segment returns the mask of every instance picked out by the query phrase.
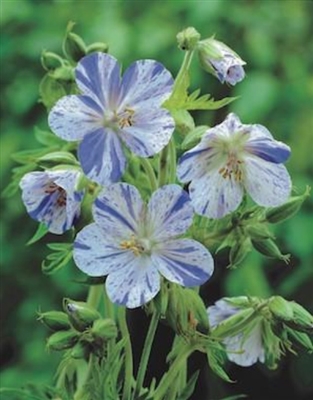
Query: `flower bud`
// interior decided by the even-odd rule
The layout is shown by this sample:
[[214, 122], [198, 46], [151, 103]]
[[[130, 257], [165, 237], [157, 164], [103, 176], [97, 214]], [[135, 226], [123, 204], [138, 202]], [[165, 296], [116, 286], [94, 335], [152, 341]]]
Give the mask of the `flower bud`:
[[153, 304], [153, 308], [152, 308], [149, 313], [154, 311], [153, 309], [154, 307], [160, 315], [161, 317], [165, 317], [167, 311], [169, 299], [169, 289], [168, 285], [163, 282], [161, 284], [161, 288], [158, 294], [157, 295], [148, 305], [149, 307], [149, 304]]
[[63, 66], [49, 73], [50, 76], [54, 79], [58, 81], [62, 81], [69, 82], [74, 80], [74, 72], [72, 67], [68, 66]]
[[71, 354], [70, 354], [72, 358], [77, 359], [83, 359], [87, 357], [88, 353], [88, 346], [87, 344], [82, 342], [83, 341], [78, 341], [74, 346], [72, 349]]
[[270, 239], [268, 238], [274, 239], [274, 235], [267, 229], [266, 225], [262, 224], [256, 224], [254, 225], [249, 225], [246, 227], [246, 231], [249, 236], [253, 239], [255, 240], [259, 240]]
[[68, 31], [64, 40], [63, 45], [63, 51], [66, 56], [73, 62], [77, 62], [83, 57], [87, 54], [87, 49], [85, 44], [82, 38], [78, 35], [70, 31]]
[[78, 340], [79, 339], [79, 335], [74, 330], [70, 330], [68, 331], [61, 331], [53, 333], [48, 339], [47, 342], [47, 348], [50, 350], [55, 350], [59, 351], [68, 349], [73, 347]]
[[269, 208], [265, 214], [265, 218], [268, 222], [273, 223], [278, 223], [283, 221], [291, 217], [297, 213], [301, 207], [304, 201], [309, 197], [311, 188], [307, 187], [305, 191], [302, 195], [293, 197], [288, 201], [284, 204], [278, 207]]
[[100, 52], [107, 53], [109, 49], [109, 48], [108, 44], [100, 42], [95, 42], [87, 47], [87, 54], [90, 54], [94, 52]]
[[281, 356], [281, 344], [280, 346], [281, 341], [274, 333], [272, 329], [271, 323], [269, 321], [263, 320], [263, 324], [262, 337], [264, 345], [265, 351], [265, 362], [268, 368], [272, 369], [276, 369], [278, 365], [277, 366], [277, 362]]
[[178, 46], [181, 50], [187, 51], [195, 49], [201, 37], [201, 35], [197, 32], [195, 28], [191, 27], [189, 27], [184, 30], [178, 33], [176, 37], [177, 38]]
[[198, 43], [198, 54], [201, 66], [208, 72], [218, 78], [221, 83], [225, 82], [231, 85], [234, 85], [239, 82], [245, 77], [245, 73], [243, 67], [246, 63], [231, 49], [223, 43], [212, 38], [203, 40]]
[[39, 313], [38, 320], [40, 321], [49, 328], [54, 331], [65, 330], [70, 329], [70, 325], [68, 316], [64, 313], [60, 311], [47, 311], [49, 312]]
[[236, 268], [245, 258], [250, 251], [251, 250], [251, 246], [250, 241], [247, 237], [241, 237], [232, 245], [229, 256], [230, 263], [227, 268]]
[[57, 151], [59, 152], [55, 152], [49, 153], [39, 158], [38, 159], [37, 161], [39, 165], [45, 168], [49, 168], [60, 164], [79, 165], [75, 157], [71, 153], [64, 151]]
[[116, 338], [118, 333], [116, 324], [115, 323], [112, 319], [99, 319], [94, 322], [94, 323], [91, 330], [92, 335], [96, 338], [99, 338], [105, 341], [109, 340], [110, 339]]
[[288, 321], [285, 321], [285, 324], [289, 326], [290, 328], [312, 334], [313, 332], [313, 316], [303, 307], [299, 304], [291, 300], [290, 305], [293, 311], [293, 316], [292, 320]]
[[305, 348], [310, 352], [313, 352], [313, 344], [310, 338], [307, 333], [296, 331], [288, 327], [286, 327], [286, 328], [289, 338], [296, 342]]
[[195, 124], [193, 119], [190, 113], [186, 110], [174, 110], [170, 113], [174, 119], [175, 123], [175, 128], [180, 135], [184, 136], [190, 131], [195, 129]]
[[275, 243], [272, 239], [259, 240], [255, 240], [251, 240], [253, 246], [257, 251], [266, 256], [270, 258], [276, 258], [281, 260], [288, 264], [290, 259], [290, 255], [289, 254], [283, 255]]
[[283, 321], [283, 322], [292, 320], [294, 313], [290, 302], [284, 299], [283, 297], [279, 296], [274, 296], [272, 297], [271, 297], [268, 303], [268, 308], [277, 319]]
[[41, 63], [43, 67], [46, 71], [53, 71], [63, 65], [64, 61], [61, 57], [54, 53], [53, 52], [43, 51], [41, 55]]
[[63, 306], [64, 310], [67, 314], [71, 323], [74, 328], [81, 332], [92, 326], [93, 322], [101, 317], [98, 311], [91, 307], [85, 302], [77, 302], [70, 299], [63, 299]]
[[199, 294], [195, 290], [191, 289], [185, 289], [186, 303], [187, 308], [189, 313], [188, 320], [190, 325], [194, 325], [194, 329], [200, 330], [202, 332], [209, 332], [209, 323], [206, 308]]

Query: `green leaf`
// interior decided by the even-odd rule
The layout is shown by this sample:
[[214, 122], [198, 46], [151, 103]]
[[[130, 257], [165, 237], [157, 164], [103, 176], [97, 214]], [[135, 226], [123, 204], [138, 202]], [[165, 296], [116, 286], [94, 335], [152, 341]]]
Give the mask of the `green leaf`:
[[208, 346], [207, 351], [207, 359], [210, 367], [215, 374], [216, 374], [225, 381], [231, 383], [235, 382], [233, 381], [232, 381], [224, 370], [222, 366], [224, 360], [223, 359], [224, 351], [221, 346], [219, 348], [215, 343], [213, 348], [213, 346]]
[[183, 150], [187, 150], [195, 146], [200, 140], [202, 136], [206, 131], [209, 127], [204, 125], [202, 126], [198, 126], [189, 132], [185, 137], [182, 143], [181, 142], [181, 147]]
[[190, 84], [190, 81], [188, 71], [184, 71], [186, 72], [180, 77], [180, 79], [175, 82], [174, 89], [170, 98], [164, 102], [163, 106], [169, 110], [174, 109], [178, 109], [183, 108], [182, 106], [187, 98], [188, 97], [188, 93], [187, 91]]
[[21, 164], [27, 164], [31, 162], [36, 162], [38, 158], [43, 156], [49, 153], [50, 149], [46, 148], [39, 148], [32, 150], [28, 150], [22, 151], [15, 153], [11, 156], [13, 160]]
[[220, 400], [236, 400], [244, 398], [245, 398], [249, 397], [245, 394], [237, 394], [239, 395], [229, 396], [227, 397]]
[[179, 396], [177, 400], [186, 400], [190, 399], [192, 394], [193, 394], [195, 387], [200, 371], [198, 369], [192, 376], [187, 383], [187, 384], [180, 395]]
[[36, 138], [38, 142], [46, 146], [61, 146], [65, 144], [66, 142], [54, 134], [52, 132], [43, 130], [37, 127], [34, 128], [34, 133]]
[[189, 95], [182, 105], [180, 107], [184, 109], [191, 110], [215, 110], [221, 108], [230, 103], [234, 101], [237, 97], [227, 97], [223, 99], [216, 101], [212, 98], [211, 98], [210, 94], [206, 94], [199, 97], [200, 93], [199, 89]]
[[46, 258], [42, 263], [41, 268], [42, 266], [42, 272], [48, 275], [53, 274], [63, 267], [68, 264], [72, 257], [72, 243], [52, 243], [47, 245], [48, 249], [49, 248], [55, 251], [49, 254]]
[[47, 226], [42, 223], [40, 223], [35, 233], [31, 238], [26, 244], [27, 246], [32, 244], [36, 242], [46, 235], [48, 233], [48, 229]]
[[65, 89], [62, 84], [57, 81], [53, 78], [47, 73], [43, 78], [40, 83], [39, 88], [40, 99], [47, 109], [50, 110], [58, 100], [67, 94]]

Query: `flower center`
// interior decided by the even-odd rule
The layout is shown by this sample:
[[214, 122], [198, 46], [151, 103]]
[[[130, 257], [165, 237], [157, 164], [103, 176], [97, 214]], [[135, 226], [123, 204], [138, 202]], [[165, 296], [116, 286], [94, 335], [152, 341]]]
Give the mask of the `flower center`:
[[131, 250], [135, 256], [138, 256], [142, 254], [150, 254], [151, 250], [151, 244], [149, 240], [147, 239], [140, 239], [135, 237], [133, 234], [129, 240], [125, 240], [120, 243], [120, 248], [127, 250]]
[[50, 182], [46, 185], [45, 189], [45, 193], [50, 194], [50, 195], [56, 192], [58, 193], [56, 201], [56, 204], [61, 207], [62, 207], [66, 206], [67, 198], [66, 191], [62, 188], [53, 182]]
[[133, 126], [134, 122], [134, 116], [135, 112], [132, 108], [125, 107], [123, 111], [119, 112], [115, 111], [107, 113], [104, 117], [103, 122], [103, 126], [109, 128], [110, 128], [116, 131], [117, 130], [122, 129]]
[[228, 158], [226, 165], [221, 168], [217, 171], [221, 174], [224, 179], [229, 179], [229, 180], [233, 177], [236, 181], [241, 182], [242, 180], [243, 175], [242, 168], [243, 161], [242, 161], [238, 159], [236, 154], [234, 153], [229, 153]]

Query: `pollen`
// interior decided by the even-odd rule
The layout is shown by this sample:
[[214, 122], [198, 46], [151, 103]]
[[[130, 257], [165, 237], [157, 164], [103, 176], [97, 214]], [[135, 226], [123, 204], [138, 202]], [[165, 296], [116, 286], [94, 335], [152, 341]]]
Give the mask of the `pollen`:
[[221, 168], [218, 172], [221, 174], [224, 179], [231, 179], [232, 177], [236, 180], [234, 181], [240, 182], [243, 180], [243, 176], [242, 167], [243, 161], [239, 160], [233, 153], [229, 155], [228, 160], [225, 166]]
[[123, 128], [130, 127], [134, 124], [133, 117], [135, 112], [134, 111], [134, 110], [127, 107], [126, 107], [124, 111], [119, 115], [118, 123], [119, 127], [123, 129]]
[[66, 206], [67, 198], [66, 191], [62, 188], [53, 182], [50, 182], [45, 188], [45, 193], [50, 194], [56, 193], [56, 191], [58, 195], [57, 196], [56, 203], [59, 207], [63, 207]]
[[120, 248], [127, 250], [131, 250], [135, 256], [138, 256], [145, 252], [146, 249], [145, 248], [141, 242], [133, 235], [132, 235], [130, 239], [131, 240], [125, 240], [120, 243]]

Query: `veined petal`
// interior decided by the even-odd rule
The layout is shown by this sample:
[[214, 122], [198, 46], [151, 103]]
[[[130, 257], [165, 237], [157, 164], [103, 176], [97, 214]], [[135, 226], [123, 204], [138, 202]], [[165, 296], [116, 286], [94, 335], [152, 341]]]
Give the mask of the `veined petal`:
[[275, 163], [282, 163], [286, 161], [289, 157], [291, 152], [290, 147], [283, 143], [279, 141], [273, 140], [268, 137], [258, 138], [253, 138], [247, 141], [245, 146], [245, 150], [251, 154], [252, 154], [263, 159], [263, 160]]
[[102, 185], [106, 185], [117, 181], [121, 178], [126, 166], [126, 161], [121, 144], [120, 140], [114, 132], [108, 129], [100, 128], [85, 136], [79, 146], [78, 153], [78, 157], [84, 172], [90, 179]]
[[161, 64], [153, 60], [140, 60], [133, 63], [125, 72], [122, 80], [121, 89], [121, 105], [130, 107], [136, 105], [136, 106], [143, 105], [147, 102], [153, 107], [160, 107], [165, 100], [169, 97], [173, 88], [173, 79], [169, 71]]
[[193, 211], [189, 196], [180, 186], [173, 184], [162, 187], [153, 193], [148, 205], [147, 220], [147, 227], [155, 240], [165, 240], [170, 237], [179, 235], [185, 232], [192, 223]]
[[118, 183], [109, 186], [100, 193], [95, 202], [93, 208], [93, 213], [95, 221], [104, 229], [107, 234], [113, 237], [124, 238], [125, 240], [129, 239], [131, 235], [136, 233], [138, 229], [138, 224], [144, 217], [144, 205], [139, 192], [134, 186], [124, 183]]
[[209, 322], [211, 327], [214, 327], [226, 319], [235, 314], [240, 310], [238, 307], [235, 307], [227, 302], [227, 301], [223, 299], [219, 299], [221, 300], [216, 301], [214, 305], [209, 307], [208, 308], [207, 310], [209, 318]]
[[80, 60], [75, 70], [76, 80], [78, 86], [82, 93], [93, 99], [101, 109], [111, 109], [116, 106], [120, 91], [120, 67], [116, 59], [110, 55], [98, 52], [86, 56]]
[[132, 252], [119, 247], [119, 239], [115, 237], [112, 233], [105, 230], [95, 223], [94, 223], [87, 226], [80, 231], [76, 237], [74, 244], [74, 250], [73, 254], [74, 260], [79, 269], [90, 276], [103, 276], [118, 270], [131, 263], [134, 257]]
[[287, 170], [282, 164], [276, 164], [265, 161], [261, 158], [250, 156], [252, 157], [245, 157], [246, 171], [244, 181], [244, 185], [251, 198], [259, 205], [268, 207], [272, 207], [280, 205], [287, 201], [291, 191], [291, 180]]
[[241, 203], [243, 195], [243, 186], [235, 180], [233, 176], [225, 178], [222, 175], [217, 169], [209, 172], [199, 179], [196, 179], [191, 182], [189, 189], [191, 201], [196, 213], [212, 218], [221, 218], [235, 210]]
[[67, 141], [75, 141], [80, 140], [89, 133], [101, 127], [103, 115], [103, 110], [90, 98], [86, 96], [69, 95], [60, 99], [51, 110], [48, 117], [48, 122], [51, 129], [56, 135]]
[[109, 275], [106, 281], [106, 287], [109, 298], [114, 303], [125, 306], [129, 308], [134, 308], [142, 306], [156, 296], [160, 289], [160, 277], [158, 272], [152, 264], [150, 257], [146, 256], [138, 256], [140, 257], [135, 257], [127, 264], [122, 268], [116, 270]]
[[196, 241], [191, 239], [180, 239], [163, 242], [161, 247], [156, 252], [152, 253], [151, 257], [155, 266], [164, 277], [170, 281], [187, 287], [200, 285], [207, 281], [211, 276], [213, 272], [214, 266], [213, 258], [207, 249], [203, 245]]
[[154, 108], [153, 103], [149, 109], [150, 102], [148, 101], [147, 107], [140, 109], [136, 112], [134, 117], [135, 121], [133, 125], [128, 127], [123, 128], [120, 132], [121, 137], [132, 152], [141, 157], [149, 157], [161, 151], [169, 142], [175, 127], [174, 121], [170, 114], [167, 110], [159, 108]]

